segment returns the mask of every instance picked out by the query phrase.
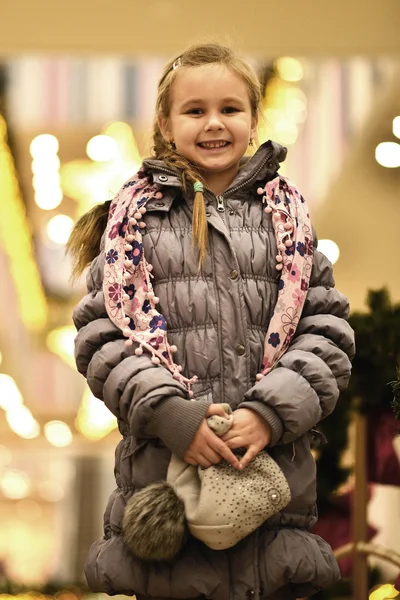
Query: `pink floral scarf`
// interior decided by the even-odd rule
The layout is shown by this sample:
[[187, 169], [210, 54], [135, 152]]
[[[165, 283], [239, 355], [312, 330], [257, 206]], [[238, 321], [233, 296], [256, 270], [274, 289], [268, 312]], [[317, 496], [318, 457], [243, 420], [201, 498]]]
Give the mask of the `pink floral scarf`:
[[[146, 226], [142, 219], [146, 211], [145, 205], [150, 199], [162, 197], [161, 186], [153, 183], [144, 171], [140, 171], [126, 182], [111, 203], [105, 237], [105, 258], [103, 287], [106, 309], [110, 318], [122, 331], [127, 345], [138, 344], [134, 354], [141, 355], [144, 349], [150, 353], [154, 364], [161, 364], [170, 370], [175, 378], [188, 389], [189, 395], [193, 395], [189, 387], [198, 379], [195, 375], [190, 378], [182, 376], [182, 367], [174, 363], [173, 354], [178, 349], [168, 344], [166, 319], [155, 309], [158, 301], [154, 294], [151, 279], [152, 266], [148, 263], [144, 254], [141, 230]], [[278, 176], [256, 191], [262, 197], [265, 213], [271, 213], [277, 246], [276, 267], [281, 273], [277, 303], [270, 321], [264, 344], [264, 354], [260, 372], [257, 376], [258, 381], [271, 370], [288, 347], [295, 333], [303, 308], [311, 274], [313, 255], [312, 230], [307, 206], [304, 199], [294, 186], [285, 178]]]

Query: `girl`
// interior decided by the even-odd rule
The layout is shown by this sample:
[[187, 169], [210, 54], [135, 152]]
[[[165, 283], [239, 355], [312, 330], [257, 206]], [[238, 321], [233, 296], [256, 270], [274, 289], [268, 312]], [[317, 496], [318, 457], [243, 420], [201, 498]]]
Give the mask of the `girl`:
[[[115, 474], [117, 486], [110, 498], [104, 519], [104, 537], [93, 544], [84, 569], [92, 591], [156, 598], [231, 600], [286, 600], [306, 596], [335, 582], [340, 574], [329, 545], [308, 531], [316, 522], [316, 472], [310, 448], [311, 429], [333, 410], [340, 391], [348, 384], [354, 347], [353, 333], [347, 323], [348, 301], [335, 289], [330, 262], [317, 251], [305, 201], [291, 183], [278, 175], [279, 164], [285, 159], [286, 149], [273, 142], [264, 143], [249, 160], [243, 155], [254, 142], [261, 98], [260, 86], [252, 69], [229, 49], [214, 43], [191, 48], [167, 66], [159, 84], [154, 131], [154, 152], [111, 202], [93, 209], [77, 223], [68, 246], [75, 259], [75, 275], [91, 262], [87, 279], [88, 294], [75, 309], [77, 369], [85, 376], [94, 395], [103, 400], [117, 418], [122, 438], [116, 450]], [[243, 469], [265, 447], [285, 475], [292, 497], [288, 506], [227, 551], [213, 550], [190, 535], [182, 551], [171, 561], [142, 561], [128, 549], [129, 531], [122, 530], [124, 510], [134, 492], [165, 478], [172, 453], [190, 464], [207, 468], [225, 459], [235, 469]], [[234, 412], [232, 428], [220, 439], [207, 425], [208, 416], [222, 413], [219, 403], [228, 403]], [[240, 461], [233, 450], [247, 449]]]

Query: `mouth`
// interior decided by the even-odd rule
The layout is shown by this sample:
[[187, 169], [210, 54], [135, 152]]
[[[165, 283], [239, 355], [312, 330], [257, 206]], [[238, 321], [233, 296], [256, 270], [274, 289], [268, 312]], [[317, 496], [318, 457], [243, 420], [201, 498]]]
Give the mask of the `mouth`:
[[218, 150], [224, 148], [226, 148], [229, 144], [230, 146], [230, 142], [223, 140], [214, 140], [216, 141], [202, 142], [198, 143], [197, 146], [203, 149], [208, 150]]

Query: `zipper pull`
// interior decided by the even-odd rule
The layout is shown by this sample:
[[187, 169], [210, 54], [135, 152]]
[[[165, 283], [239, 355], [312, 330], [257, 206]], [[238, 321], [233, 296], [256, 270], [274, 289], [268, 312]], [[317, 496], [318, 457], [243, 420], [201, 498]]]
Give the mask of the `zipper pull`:
[[216, 197], [217, 201], [217, 211], [220, 212], [225, 212], [225, 208], [223, 200], [224, 200], [222, 195], [220, 195]]

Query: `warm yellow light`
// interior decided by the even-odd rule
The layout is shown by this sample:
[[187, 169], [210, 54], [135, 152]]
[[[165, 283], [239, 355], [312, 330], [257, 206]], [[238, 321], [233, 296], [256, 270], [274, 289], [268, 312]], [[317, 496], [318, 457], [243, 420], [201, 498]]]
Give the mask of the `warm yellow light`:
[[307, 103], [307, 98], [305, 94], [299, 86], [288, 85], [284, 84], [280, 90], [281, 100], [286, 103], [296, 100], [303, 103], [305, 106]]
[[130, 125], [124, 122], [114, 122], [107, 125], [104, 129], [103, 133], [116, 141], [118, 152], [118, 172], [122, 174], [127, 178], [138, 170], [141, 165], [142, 160], [136, 140], [134, 136], [134, 133]]
[[39, 504], [33, 500], [29, 499], [22, 499], [17, 502], [15, 507], [16, 511], [20, 518], [24, 519], [24, 520], [32, 522], [39, 519], [42, 515], [42, 510]]
[[6, 374], [0, 373], [0, 407], [7, 411], [13, 407], [23, 404], [23, 399], [21, 393], [18, 388], [16, 384], [14, 379], [10, 376]]
[[37, 170], [33, 178], [33, 186], [35, 190], [52, 190], [60, 188], [60, 175], [58, 170], [47, 168], [49, 167], [45, 166], [43, 173]]
[[107, 124], [104, 130], [105, 135], [112, 137], [116, 140], [125, 138], [126, 139], [132, 136], [132, 130], [131, 126], [127, 123], [122, 121], [115, 121]]
[[33, 179], [33, 185], [35, 192], [35, 201], [39, 208], [43, 210], [52, 210], [61, 204], [63, 197], [63, 193], [61, 188], [59, 171], [60, 165], [60, 161], [57, 155], [58, 147], [58, 142], [56, 137], [46, 134], [44, 134], [34, 139], [31, 144], [31, 153], [33, 157], [32, 165]]
[[267, 108], [264, 112], [264, 116], [266, 121], [268, 125], [274, 127], [276, 123], [280, 121], [285, 119], [285, 116], [283, 111], [278, 109], [272, 108]]
[[43, 210], [52, 210], [58, 207], [61, 203], [63, 199], [63, 193], [61, 187], [55, 187], [47, 186], [42, 188], [41, 186], [36, 188], [34, 196], [36, 205]]
[[12, 455], [10, 449], [3, 445], [0, 445], [0, 471], [11, 462], [12, 458]]
[[393, 142], [382, 142], [376, 147], [375, 154], [376, 161], [382, 166], [388, 168], [395, 168], [400, 167], [400, 144]]
[[398, 138], [400, 138], [400, 116], [398, 116], [393, 119], [393, 123], [392, 125], [393, 129], [393, 134]]
[[115, 417], [104, 404], [92, 394], [88, 387], [84, 393], [75, 423], [78, 430], [86, 437], [93, 440], [101, 439], [112, 431], [117, 427], [117, 421]]
[[16, 470], [6, 470], [0, 478], [0, 488], [5, 497], [12, 499], [21, 499], [26, 497], [29, 493], [31, 486], [30, 480], [27, 474], [22, 471]]
[[295, 123], [302, 123], [306, 120], [307, 112], [307, 100], [305, 94], [300, 88], [292, 86], [288, 86], [282, 89], [282, 108], [287, 118]]
[[375, 590], [369, 595], [369, 600], [387, 600], [397, 598], [399, 593], [393, 585], [389, 584], [384, 584], [379, 587]]
[[318, 250], [324, 254], [328, 259], [332, 265], [336, 263], [340, 255], [340, 251], [338, 245], [334, 241], [327, 239], [322, 239], [318, 241]]
[[[8, 258], [10, 271], [13, 279], [19, 306], [21, 318], [26, 327], [32, 330], [40, 330], [45, 324], [47, 317], [47, 303], [33, 251], [31, 231], [26, 218], [25, 209], [18, 182], [14, 161], [7, 143], [6, 135], [7, 129], [4, 118], [0, 115], [0, 213], [0, 239], [4, 250]], [[18, 245], [14, 241], [18, 239]], [[30, 289], [27, 295], [26, 289]]]
[[109, 160], [105, 162], [94, 162], [87, 160], [75, 160], [64, 164], [61, 168], [61, 183], [64, 194], [80, 202], [79, 210], [80, 214], [90, 209], [94, 204], [103, 202], [112, 198], [114, 194], [119, 188], [122, 182], [137, 171], [142, 162], [140, 154], [132, 129], [126, 122], [115, 122], [106, 126], [102, 132], [102, 136], [114, 140], [111, 144], [116, 149], [115, 160]]
[[59, 144], [57, 139], [54, 135], [48, 134], [41, 134], [33, 139], [30, 145], [30, 153], [33, 158], [39, 157], [45, 155], [53, 154], [57, 154], [59, 148]]
[[67, 243], [74, 224], [73, 220], [67, 215], [60, 214], [51, 218], [48, 222], [46, 228], [47, 234], [50, 240], [57, 244], [63, 245]]
[[74, 349], [74, 342], [76, 335], [76, 329], [72, 326], [66, 326], [64, 327], [60, 327], [53, 330], [47, 335], [46, 342], [49, 350], [57, 355], [72, 368], [75, 370]]
[[49, 443], [57, 447], [63, 447], [67, 446], [71, 443], [73, 438], [71, 430], [67, 424], [62, 421], [55, 420], [49, 422], [44, 425], [44, 434]]
[[63, 498], [65, 494], [64, 489], [60, 484], [54, 481], [43, 481], [38, 484], [38, 490], [40, 497], [48, 502], [59, 502]]
[[280, 77], [286, 81], [294, 82], [299, 81], [303, 78], [304, 72], [303, 67], [300, 61], [292, 57], [281, 57], [275, 61], [275, 66], [278, 73]]
[[6, 416], [7, 421], [11, 429], [20, 437], [27, 439], [37, 438], [40, 433], [40, 427], [38, 422], [33, 417], [31, 412], [28, 407], [22, 405], [13, 407], [7, 411]]
[[58, 178], [58, 184], [59, 182], [59, 176], [58, 172], [60, 167], [60, 160], [57, 154], [50, 154], [33, 159], [31, 166], [32, 171], [34, 175], [33, 181], [34, 185], [35, 185], [43, 179], [47, 180], [51, 177]]
[[107, 135], [97, 135], [90, 139], [87, 145], [86, 150], [88, 156], [93, 160], [98, 162], [102, 162], [111, 160], [116, 157], [117, 151], [117, 144], [115, 140], [111, 137]]
[[287, 145], [293, 144], [296, 142], [298, 135], [298, 129], [296, 125], [286, 119], [282, 119], [275, 124], [275, 131], [277, 139], [280, 142]]

